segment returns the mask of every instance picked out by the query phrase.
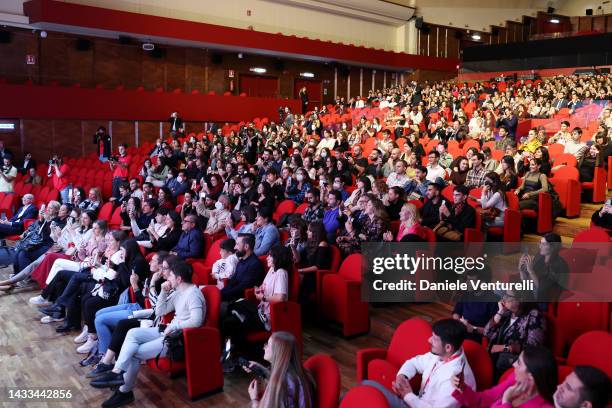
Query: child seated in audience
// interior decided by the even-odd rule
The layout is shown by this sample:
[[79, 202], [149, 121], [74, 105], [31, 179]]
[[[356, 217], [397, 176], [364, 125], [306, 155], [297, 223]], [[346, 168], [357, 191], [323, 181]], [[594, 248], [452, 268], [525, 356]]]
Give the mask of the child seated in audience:
[[225, 279], [231, 279], [235, 272], [235, 269], [238, 262], [238, 258], [235, 254], [235, 240], [230, 238], [222, 241], [220, 245], [220, 252], [221, 258], [213, 264], [211, 273], [213, 278], [218, 281]]

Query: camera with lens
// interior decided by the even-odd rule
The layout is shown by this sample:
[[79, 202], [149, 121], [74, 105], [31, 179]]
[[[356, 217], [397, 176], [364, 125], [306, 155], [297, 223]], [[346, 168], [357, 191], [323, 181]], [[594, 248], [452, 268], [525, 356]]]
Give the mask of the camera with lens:
[[113, 162], [117, 162], [119, 161], [119, 157], [117, 156], [112, 156], [108, 158], [108, 160]]
[[55, 159], [50, 159], [48, 162], [49, 165], [51, 166], [56, 164], [57, 162], [57, 160]]

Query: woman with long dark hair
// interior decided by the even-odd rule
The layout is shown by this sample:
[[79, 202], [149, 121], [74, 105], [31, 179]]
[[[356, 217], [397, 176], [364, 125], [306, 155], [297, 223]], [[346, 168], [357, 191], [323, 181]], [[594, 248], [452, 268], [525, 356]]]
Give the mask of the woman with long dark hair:
[[483, 211], [483, 228], [486, 229], [490, 227], [503, 227], [504, 223], [504, 213], [507, 207], [506, 196], [499, 175], [495, 172], [490, 172], [486, 174], [480, 200]]
[[465, 184], [465, 183], [469, 169], [469, 162], [466, 157], [460, 156], [462, 157], [457, 158], [455, 162], [456, 164], [450, 176], [450, 182], [454, 185], [461, 185]]
[[172, 250], [178, 242], [182, 233], [182, 228], [180, 215], [174, 211], [170, 211], [165, 217], [165, 230], [161, 235], [157, 234], [154, 230], [149, 232], [150, 237], [155, 250], [168, 251]]
[[450, 380], [456, 389], [452, 395], [462, 406], [472, 408], [483, 408], [508, 406], [525, 408], [554, 407], [553, 395], [557, 387], [558, 375], [556, 360], [549, 349], [542, 347], [526, 347], [513, 364], [514, 371], [509, 377], [492, 388], [481, 392], [477, 392], [466, 385], [462, 385], [459, 377], [455, 376]]
[[[268, 271], [261, 286], [255, 286], [254, 291], [258, 304], [246, 300], [232, 303], [228, 308], [228, 312], [225, 319], [221, 323], [222, 339], [228, 339], [240, 350], [245, 351], [246, 344], [245, 335], [252, 331], [271, 330], [270, 319], [270, 304], [287, 300], [289, 293], [289, 273], [293, 266], [293, 259], [291, 251], [285, 247], [277, 245], [271, 248], [267, 261]], [[235, 366], [232, 361], [225, 361], [225, 371], [233, 371]]]
[[567, 279], [569, 272], [569, 267], [567, 263], [559, 254], [562, 248], [561, 237], [555, 233], [547, 233], [541, 238], [537, 255], [533, 256], [526, 254], [522, 256], [519, 262], [519, 271], [523, 279], [534, 281], [536, 299], [553, 301], [557, 299], [562, 291], [567, 288]]
[[502, 158], [500, 165], [501, 165], [501, 171], [500, 180], [502, 184], [505, 191], [509, 191], [515, 189], [518, 185], [518, 177], [516, 171], [516, 167], [514, 159], [512, 156], [507, 155]]
[[526, 209], [530, 209], [537, 210], [538, 206], [538, 195], [543, 192], [547, 193], [549, 190], [548, 177], [541, 171], [542, 165], [542, 160], [533, 157], [530, 162], [529, 172], [524, 176], [522, 185], [514, 191], [519, 198], [519, 206], [521, 210]]
[[302, 305], [309, 303], [309, 298], [316, 288], [316, 271], [319, 269], [329, 269], [331, 262], [331, 251], [327, 239], [326, 231], [323, 222], [317, 221], [308, 225], [307, 232], [307, 240], [305, 248], [299, 255], [299, 261], [300, 267], [298, 270], [302, 281], [300, 286], [299, 301]]

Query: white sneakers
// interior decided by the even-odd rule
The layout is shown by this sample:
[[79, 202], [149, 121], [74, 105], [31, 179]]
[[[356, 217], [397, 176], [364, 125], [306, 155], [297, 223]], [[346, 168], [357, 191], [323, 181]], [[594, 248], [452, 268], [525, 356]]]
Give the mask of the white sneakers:
[[55, 322], [61, 322], [65, 319], [63, 318], [54, 318], [50, 316], [43, 316], [41, 319], [41, 323], [44, 324], [49, 324]]
[[94, 339], [91, 337], [89, 335], [87, 341], [76, 349], [77, 353], [82, 354], [87, 354], [97, 345], [98, 341], [97, 339]]
[[33, 305], [40, 306], [50, 306], [52, 303], [47, 300], [40, 295], [36, 296], [29, 299], [29, 303]]
[[74, 343], [80, 344], [86, 342], [88, 338], [88, 329], [87, 325], [84, 325], [83, 328], [82, 332], [76, 337], [74, 339]]

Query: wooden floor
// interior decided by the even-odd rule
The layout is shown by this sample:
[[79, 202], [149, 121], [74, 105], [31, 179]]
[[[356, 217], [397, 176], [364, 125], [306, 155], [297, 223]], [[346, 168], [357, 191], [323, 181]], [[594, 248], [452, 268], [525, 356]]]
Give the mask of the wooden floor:
[[[76, 333], [69, 335], [57, 335], [53, 326], [39, 324], [40, 313], [27, 303], [28, 298], [38, 292], [13, 293], [8, 295], [0, 294], [0, 392], [4, 393], [4, 387], [70, 387], [75, 397], [68, 403], [17, 403], [7, 402], [7, 395], [0, 395], [0, 405], [8, 407], [98, 406], [110, 396], [110, 391], [93, 389], [84, 376], [88, 369], [81, 368], [78, 364], [80, 357], [74, 352], [75, 346], [72, 340]], [[343, 392], [356, 385], [356, 351], [361, 348], [386, 346], [398, 324], [411, 317], [419, 316], [430, 321], [450, 315], [450, 305], [432, 303], [428, 304], [405, 304], [371, 308], [371, 332], [367, 335], [348, 340], [333, 334], [327, 330], [309, 325], [304, 326], [304, 352], [306, 357], [319, 353], [331, 354], [340, 366]], [[250, 379], [245, 373], [239, 372], [226, 376], [224, 392], [193, 402], [186, 397], [186, 386], [184, 378], [172, 380], [167, 377], [153, 372], [143, 367], [139, 375], [135, 390], [137, 405], [141, 407], [169, 407], [189, 405], [204, 407], [242, 407], [248, 404], [247, 387]], [[558, 218], [554, 230], [562, 236], [564, 242], [571, 242], [577, 232], [589, 226], [591, 215], [600, 205], [583, 205], [580, 218], [572, 219]], [[541, 238], [536, 235], [527, 235], [524, 240], [535, 242]], [[4, 277], [11, 271], [7, 269], [0, 271], [0, 276]]]

